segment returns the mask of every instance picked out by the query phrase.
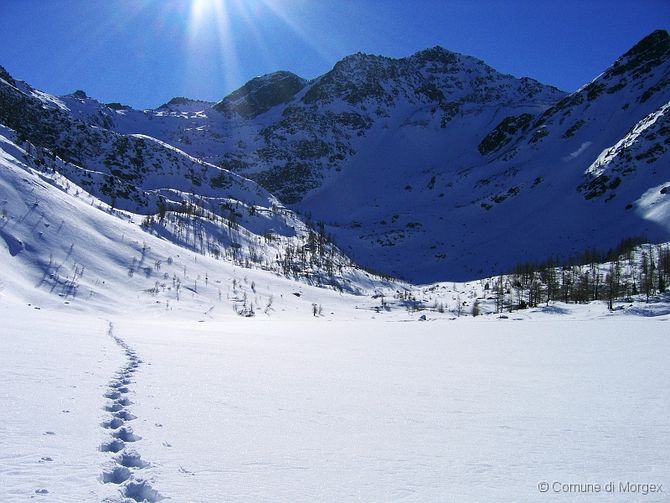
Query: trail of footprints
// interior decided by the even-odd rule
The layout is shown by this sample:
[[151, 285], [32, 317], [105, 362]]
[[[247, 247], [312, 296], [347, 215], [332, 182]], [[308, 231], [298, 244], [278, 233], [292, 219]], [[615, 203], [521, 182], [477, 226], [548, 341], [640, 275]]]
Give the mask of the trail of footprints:
[[129, 423], [138, 418], [127, 408], [133, 404], [128, 397], [130, 393], [130, 386], [133, 382], [132, 377], [142, 362], [134, 350], [120, 338], [113, 334], [113, 323], [109, 323], [108, 335], [123, 349], [128, 362], [115, 374], [104, 396], [110, 401], [103, 407], [109, 414], [109, 418], [100, 425], [109, 432], [109, 440], [100, 445], [100, 450], [112, 454], [111, 462], [104, 468], [100, 478], [103, 483], [118, 485], [124, 501], [153, 503], [163, 499], [160, 493], [152, 487], [149, 482], [141, 477], [141, 471], [149, 465], [132, 446], [134, 442], [141, 441], [141, 437], [134, 433]]

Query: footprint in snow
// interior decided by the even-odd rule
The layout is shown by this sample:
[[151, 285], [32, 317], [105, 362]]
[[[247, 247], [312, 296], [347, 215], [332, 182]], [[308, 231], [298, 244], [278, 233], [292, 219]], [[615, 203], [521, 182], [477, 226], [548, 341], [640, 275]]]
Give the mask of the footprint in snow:
[[116, 418], [123, 419], [121, 420], [127, 421], [131, 421], [137, 418], [138, 417], [134, 415], [124, 409], [125, 410], [120, 410], [112, 413], [114, 414], [111, 414]]
[[125, 443], [119, 439], [115, 439], [108, 442], [102, 444], [99, 449], [102, 452], [108, 452], [117, 453], [124, 449]]
[[157, 490], [153, 489], [149, 482], [145, 480], [137, 480], [135, 481], [131, 481], [127, 484], [123, 493], [126, 498], [129, 498], [138, 502], [143, 502], [154, 503], [163, 500], [164, 498]]
[[115, 417], [109, 421], [105, 421], [101, 423], [101, 426], [106, 429], [117, 429], [124, 425], [125, 424], [124, 420], [123, 420], [119, 418]]
[[115, 400], [114, 399], [114, 403], [119, 405], [124, 406], [122, 407], [128, 406], [133, 404], [133, 402], [126, 398], [119, 398]]
[[119, 466], [103, 472], [101, 476], [102, 482], [106, 484], [109, 483], [117, 484], [121, 484], [127, 480], [131, 477], [131, 473], [129, 469], [123, 466]]
[[104, 468], [100, 478], [103, 483], [110, 483], [118, 485], [124, 500], [152, 503], [165, 499], [148, 481], [137, 477], [137, 470], [142, 470], [150, 465], [136, 451], [127, 449], [129, 444], [142, 440], [140, 436], [135, 434], [131, 428], [124, 424], [128, 421], [134, 420], [138, 418], [125, 408], [134, 403], [126, 397], [131, 391], [128, 386], [133, 383], [132, 376], [137, 370], [142, 361], [132, 349], [122, 340], [113, 334], [113, 326], [110, 322], [109, 334], [124, 351], [127, 360], [126, 363], [110, 382], [104, 396], [111, 401], [103, 408], [111, 414], [111, 418], [101, 423], [102, 427], [109, 431], [112, 439], [100, 446], [100, 451], [115, 453], [112, 466]]
[[142, 469], [147, 467], [151, 464], [141, 459], [141, 457], [138, 453], [131, 451], [125, 451], [115, 458], [116, 463], [122, 466], [129, 468], [135, 468]]
[[122, 410], [123, 410], [123, 405], [122, 405], [118, 403], [113, 403], [106, 405], [104, 408], [105, 411], [110, 412], [118, 412]]
[[[131, 380], [126, 378], [120, 378], [111, 382], [110, 387], [118, 389], [124, 386], [131, 384]], [[123, 388], [126, 390], [121, 392], [127, 392], [129, 388]]]
[[124, 442], [129, 442], [129, 443], [138, 441], [143, 438], [133, 433], [132, 429], [124, 427], [121, 428], [111, 434], [115, 438]]

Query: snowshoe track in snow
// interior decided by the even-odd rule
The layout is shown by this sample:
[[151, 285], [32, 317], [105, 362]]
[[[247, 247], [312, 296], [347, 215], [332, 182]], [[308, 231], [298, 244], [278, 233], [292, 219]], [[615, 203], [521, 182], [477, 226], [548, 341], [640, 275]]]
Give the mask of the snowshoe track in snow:
[[127, 409], [133, 403], [127, 396], [131, 393], [130, 386], [133, 382], [132, 378], [142, 361], [126, 342], [114, 334], [113, 323], [109, 323], [108, 334], [125, 353], [127, 361], [110, 383], [104, 395], [109, 401], [104, 408], [111, 416], [100, 424], [109, 433], [110, 439], [100, 446], [100, 450], [115, 455], [103, 470], [100, 479], [103, 483], [118, 485], [124, 501], [130, 501], [154, 503], [165, 498], [151, 486], [150, 482], [139, 476], [140, 471], [150, 466], [136, 451], [128, 448], [142, 438], [133, 432], [132, 428], [128, 423], [138, 418]]

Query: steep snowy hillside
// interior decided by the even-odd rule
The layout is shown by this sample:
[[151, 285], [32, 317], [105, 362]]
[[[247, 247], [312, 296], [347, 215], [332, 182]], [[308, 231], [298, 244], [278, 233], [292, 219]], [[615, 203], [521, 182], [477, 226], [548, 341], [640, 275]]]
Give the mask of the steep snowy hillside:
[[113, 208], [75, 185], [50, 164], [45, 165], [32, 154], [38, 148], [25, 141], [18, 147], [15, 132], [0, 125], [0, 259], [3, 265], [0, 275], [0, 298], [43, 307], [66, 305], [75, 310], [83, 309], [112, 312], [131, 304], [142, 310], [169, 312], [175, 307], [199, 317], [274, 315], [285, 311], [311, 313], [314, 308], [336, 298], [341, 306], [343, 291], [351, 304], [356, 302], [360, 294], [398, 287], [359, 270], [321, 235], [309, 229], [287, 209], [256, 206], [252, 213], [240, 202], [231, 208], [229, 218], [219, 218], [196, 205], [177, 210], [167, 208], [164, 215], [147, 216]]
[[45, 169], [60, 172], [73, 182], [116, 207], [146, 214], [157, 213], [160, 209], [196, 203], [204, 209], [220, 213], [222, 204], [233, 202], [269, 207], [278, 203], [271, 195], [254, 183], [188, 155], [175, 148], [152, 137], [141, 135], [123, 135], [93, 124], [82, 123], [59, 99], [33, 89], [28, 84], [2, 79], [0, 83], [0, 123], [15, 131], [18, 142], [31, 145], [29, 154]]
[[[111, 208], [129, 211], [140, 219], [144, 229], [183, 247], [217, 258], [223, 258], [243, 266], [261, 268], [315, 284], [356, 291], [360, 286], [345, 277], [354, 265], [332, 243], [321, 226], [310, 227], [257, 183], [191, 156], [168, 144], [149, 136], [137, 134], [126, 135], [81, 120], [90, 99], [82, 92], [75, 92], [69, 101], [76, 100], [83, 106], [69, 108], [59, 99], [35, 90], [27, 84], [15, 81], [4, 71], [0, 86], [0, 131], [3, 135], [1, 148], [15, 159], [45, 176], [52, 176], [64, 190], [97, 206], [109, 204]], [[200, 105], [180, 97], [162, 107], [163, 113], [172, 117]]]

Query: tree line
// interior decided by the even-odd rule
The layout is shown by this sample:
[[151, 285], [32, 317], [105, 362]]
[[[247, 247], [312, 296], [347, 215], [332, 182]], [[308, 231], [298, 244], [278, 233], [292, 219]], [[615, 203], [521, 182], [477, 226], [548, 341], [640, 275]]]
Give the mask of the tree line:
[[534, 307], [554, 301], [569, 303], [584, 303], [601, 300], [607, 302], [610, 310], [614, 310], [614, 303], [642, 294], [648, 302], [652, 296], [666, 292], [670, 279], [670, 245], [644, 243], [644, 236], [624, 239], [616, 248], [605, 253], [594, 250], [589, 250], [562, 263], [555, 259], [550, 259], [542, 263], [523, 263], [516, 266], [511, 273], [497, 277], [486, 283], [485, 289], [492, 293], [497, 313], [507, 310]]

